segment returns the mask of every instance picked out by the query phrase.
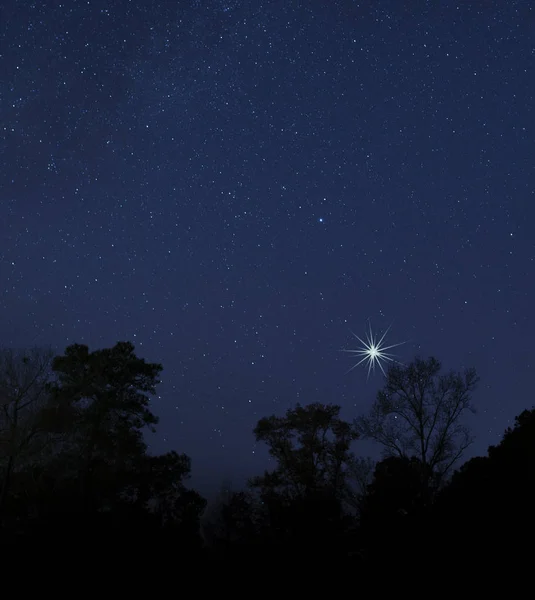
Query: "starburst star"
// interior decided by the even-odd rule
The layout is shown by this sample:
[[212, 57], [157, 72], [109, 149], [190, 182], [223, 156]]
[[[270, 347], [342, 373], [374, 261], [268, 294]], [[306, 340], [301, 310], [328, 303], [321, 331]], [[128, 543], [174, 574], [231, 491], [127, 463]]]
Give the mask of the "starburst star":
[[404, 342], [387, 346], [382, 345], [391, 326], [389, 326], [380, 339], [375, 338], [370, 323], [369, 330], [366, 334], [367, 341], [364, 341], [352, 331], [352, 335], [364, 346], [358, 349], [344, 349], [342, 351], [364, 357], [347, 371], [348, 373], [363, 363], [367, 361], [368, 365], [368, 369], [367, 380], [368, 380], [371, 372], [375, 373], [376, 363], [386, 377], [382, 362], [389, 363], [387, 362], [401, 364], [395, 359], [393, 354], [385, 352], [388, 350], [406, 343]]

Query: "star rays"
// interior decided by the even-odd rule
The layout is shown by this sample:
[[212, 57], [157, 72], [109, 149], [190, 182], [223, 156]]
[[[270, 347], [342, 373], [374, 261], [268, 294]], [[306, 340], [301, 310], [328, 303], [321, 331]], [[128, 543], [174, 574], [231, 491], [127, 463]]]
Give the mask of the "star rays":
[[356, 355], [362, 358], [346, 372], [348, 373], [362, 364], [367, 362], [367, 381], [372, 372], [374, 373], [377, 364], [386, 377], [386, 374], [382, 364], [396, 363], [401, 364], [394, 357], [395, 355], [386, 351], [404, 344], [407, 342], [403, 342], [387, 346], [384, 346], [383, 343], [391, 327], [388, 327], [379, 340], [374, 336], [370, 323], [368, 332], [366, 332], [366, 341], [363, 340], [353, 332], [350, 333], [362, 344], [362, 347], [355, 349], [344, 349], [341, 351]]

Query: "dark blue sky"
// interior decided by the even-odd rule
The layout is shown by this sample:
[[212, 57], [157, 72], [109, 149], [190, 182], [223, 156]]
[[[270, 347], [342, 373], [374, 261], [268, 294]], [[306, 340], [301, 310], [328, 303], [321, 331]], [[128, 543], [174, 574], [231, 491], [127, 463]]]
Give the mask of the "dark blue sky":
[[266, 449], [255, 447], [252, 430], [260, 417], [283, 412], [298, 402], [339, 402], [348, 420], [367, 409], [382, 381], [380, 373], [367, 380], [364, 367], [345, 374], [353, 357], [338, 351], [353, 344], [351, 330], [363, 337], [368, 319], [378, 332], [392, 324], [387, 342], [409, 341], [395, 350], [402, 361], [435, 355], [447, 369], [475, 365], [482, 379], [475, 397], [480, 412], [472, 419], [477, 441], [471, 452], [483, 453], [522, 409], [533, 406], [535, 263], [535, 180], [534, 157], [535, 5], [530, 1], [279, 0], [83, 1], [5, 1], [1, 13], [1, 87], [0, 340], [4, 346], [53, 345], [59, 352], [75, 341], [97, 349], [125, 339], [135, 343], [138, 355], [164, 364], [163, 381], [153, 407], [162, 420], [152, 448], [182, 450], [193, 457], [193, 482], [206, 493], [228, 478], [236, 482], [265, 468]]

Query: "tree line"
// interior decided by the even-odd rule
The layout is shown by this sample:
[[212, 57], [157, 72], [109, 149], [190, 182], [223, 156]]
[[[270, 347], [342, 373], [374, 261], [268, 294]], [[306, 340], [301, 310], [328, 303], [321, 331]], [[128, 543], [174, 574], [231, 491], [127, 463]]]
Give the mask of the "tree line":
[[[368, 413], [348, 422], [341, 418], [338, 404], [297, 404], [282, 416], [260, 418], [253, 432], [258, 442], [266, 443], [275, 466], [250, 480], [245, 490], [225, 489], [210, 510], [205, 499], [187, 485], [191, 470], [190, 457], [173, 451], [158, 455], [149, 454], [143, 433], [159, 423], [150, 408], [150, 398], [155, 392], [163, 366], [138, 357], [131, 342], [121, 342], [110, 348], [91, 351], [86, 345], [72, 344], [59, 356], [41, 348], [22, 351], [0, 349], [0, 541], [5, 545], [34, 545], [52, 539], [73, 551], [96, 544], [122, 552], [139, 552], [150, 546], [153, 558], [186, 556], [192, 560], [288, 563], [350, 565], [355, 568], [392, 567], [427, 569], [444, 560], [469, 561], [474, 552], [492, 562], [506, 546], [509, 560], [521, 551], [518, 538], [527, 539], [535, 532], [533, 513], [535, 494], [535, 409], [525, 410], [486, 456], [474, 458], [461, 465], [462, 456], [473, 440], [464, 416], [474, 409], [472, 399], [479, 379], [474, 369], [443, 374], [439, 360], [417, 358], [408, 365], [392, 365]], [[372, 439], [383, 448], [383, 457], [377, 463], [354, 452], [360, 439]]]

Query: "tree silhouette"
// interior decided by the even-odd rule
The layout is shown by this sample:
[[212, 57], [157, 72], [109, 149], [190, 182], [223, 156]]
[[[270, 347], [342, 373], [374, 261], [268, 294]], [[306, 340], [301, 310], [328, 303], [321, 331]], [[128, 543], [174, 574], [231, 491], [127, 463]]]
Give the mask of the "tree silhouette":
[[191, 470], [191, 461], [188, 456], [171, 451], [165, 454], [156, 456], [147, 456], [141, 465], [138, 475], [136, 489], [131, 491], [133, 496], [141, 506], [155, 516], [158, 527], [178, 533], [192, 544], [200, 541], [198, 534], [200, 526], [200, 516], [206, 505], [206, 501], [197, 492], [186, 488], [185, 481], [189, 478]]
[[283, 550], [291, 554], [292, 550], [311, 553], [326, 552], [329, 546], [339, 547], [334, 540], [340, 536], [344, 526], [343, 504], [350, 491], [348, 485], [348, 471], [354, 457], [349, 448], [356, 435], [350, 424], [339, 418], [340, 406], [314, 403], [304, 407], [298, 404], [294, 409], [289, 409], [284, 417], [273, 416], [261, 419], [254, 431], [258, 442], [263, 441], [268, 445], [270, 454], [278, 462], [275, 469], [251, 480], [251, 489], [258, 491], [265, 513], [264, 540], [271, 538], [271, 543], [282, 544]]
[[0, 466], [1, 470], [0, 497], [0, 516], [3, 510], [13, 472], [41, 453], [50, 439], [47, 435], [44, 410], [49, 399], [47, 385], [50, 379], [52, 355], [51, 349], [34, 348], [28, 351], [16, 351], [12, 349], [4, 349], [0, 351]]
[[487, 457], [474, 457], [462, 466], [454, 475], [450, 484], [444, 493], [444, 497], [455, 496], [462, 499], [465, 509], [472, 504], [475, 511], [481, 511], [481, 507], [485, 505], [496, 514], [508, 509], [514, 510], [515, 514], [522, 514], [527, 511], [531, 512], [535, 496], [535, 409], [524, 411], [516, 417], [514, 427], [506, 429], [502, 439], [498, 445], [489, 447]]
[[503, 465], [509, 473], [513, 464], [516, 466], [515, 471], [525, 471], [519, 479], [526, 482], [527, 476], [535, 480], [535, 408], [530, 410], [525, 410], [515, 418], [514, 426], [506, 429], [502, 441], [496, 446], [490, 446], [488, 451], [489, 459], [495, 463]]
[[460, 559], [472, 557], [475, 552], [490, 565], [496, 561], [514, 561], [524, 558], [526, 554], [525, 544], [518, 541], [531, 539], [535, 533], [535, 517], [533, 511], [535, 500], [535, 409], [523, 411], [515, 420], [514, 427], [506, 430], [500, 444], [489, 447], [487, 456], [473, 458], [464, 464], [453, 476], [450, 482], [438, 496], [436, 510], [436, 529], [438, 536], [454, 538], [462, 536], [471, 540], [470, 546], [462, 547], [463, 552], [458, 552]]
[[[4, 534], [45, 538], [52, 534], [74, 546], [90, 539], [113, 540], [114, 548], [132, 549], [148, 543], [158, 547], [172, 543], [174, 550], [186, 548], [190, 555], [201, 547], [200, 518], [206, 501], [196, 492], [185, 486], [192, 467], [188, 456], [174, 452], [154, 456], [148, 455], [143, 433], [146, 428], [154, 429], [157, 419], [149, 407], [150, 395], [154, 393], [162, 367], [137, 357], [132, 344], [121, 342], [110, 348], [90, 352], [87, 346], [75, 344], [51, 361], [51, 370], [41, 382], [46, 400], [39, 408], [39, 435], [53, 440], [30, 461], [27, 457], [14, 472], [5, 508], [10, 520], [4, 524]], [[24, 405], [19, 401], [15, 406], [21, 409]], [[14, 409], [5, 414], [15, 415]]]
[[462, 374], [451, 372], [445, 375], [439, 375], [441, 364], [434, 357], [424, 361], [418, 358], [408, 366], [394, 365], [388, 371], [385, 386], [378, 394], [368, 415], [357, 418], [355, 422], [356, 429], [363, 437], [375, 440], [383, 446], [385, 456], [396, 456], [402, 458], [417, 458], [421, 466], [422, 485], [424, 490], [431, 491], [439, 487], [453, 466], [472, 442], [472, 438], [468, 429], [461, 420], [468, 410], [472, 410], [471, 397], [478, 380], [475, 370], [470, 368]]
[[119, 482], [124, 484], [124, 474], [135, 472], [146, 451], [146, 445], [143, 439], [143, 429], [152, 428], [159, 420], [149, 409], [149, 395], [154, 393], [163, 366], [146, 362], [135, 355], [133, 344], [121, 341], [111, 348], [89, 352], [88, 346], [75, 344], [68, 347], [64, 355], [54, 358], [52, 367], [57, 379], [50, 387], [50, 391], [63, 414], [67, 435], [59, 451], [59, 457], [63, 474], [70, 473], [78, 481], [79, 497], [85, 508], [89, 509], [96, 499], [93, 493], [93, 482], [98, 478], [100, 493], [104, 492], [105, 482], [109, 487], [109, 494], [114, 495]]
[[289, 409], [284, 417], [271, 416], [260, 420], [254, 431], [257, 442], [265, 442], [269, 447], [269, 453], [277, 462], [277, 466], [274, 470], [252, 480], [251, 485], [266, 494], [275, 493], [288, 499], [298, 498], [320, 491], [329, 491], [341, 500], [346, 490], [346, 479], [348, 466], [354, 458], [349, 448], [356, 435], [350, 424], [339, 418], [340, 406], [314, 403], [304, 407], [299, 404], [293, 409]]

